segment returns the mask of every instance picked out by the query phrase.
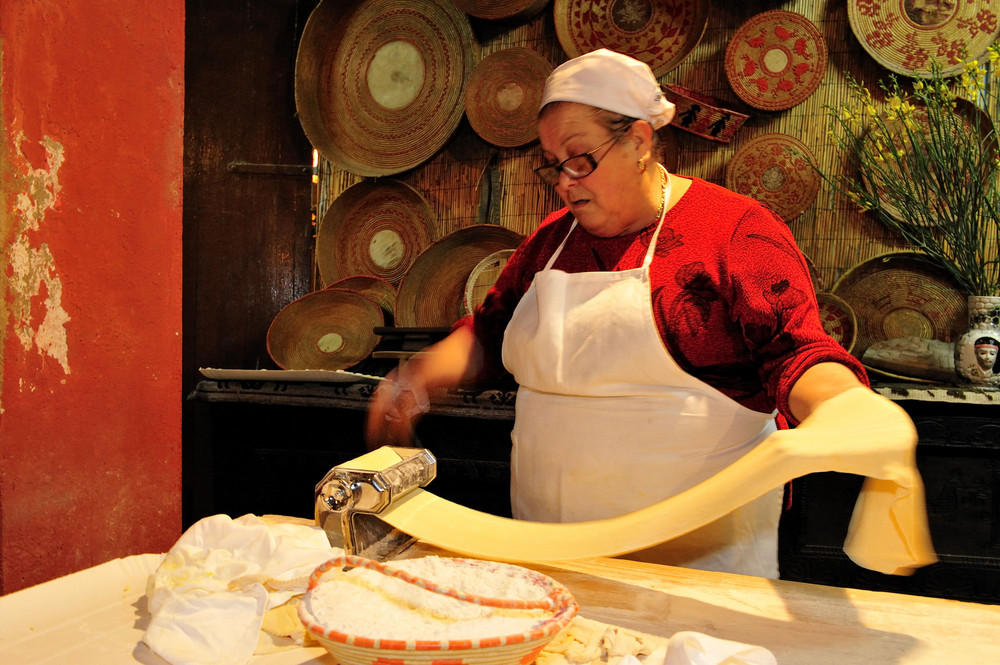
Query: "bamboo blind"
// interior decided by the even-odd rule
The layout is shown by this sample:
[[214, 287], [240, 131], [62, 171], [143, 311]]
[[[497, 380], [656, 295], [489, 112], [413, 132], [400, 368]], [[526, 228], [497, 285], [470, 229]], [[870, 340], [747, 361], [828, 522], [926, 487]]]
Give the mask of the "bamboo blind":
[[[766, 133], [779, 132], [796, 137], [810, 149], [825, 172], [838, 171], [839, 157], [827, 142], [826, 105], [836, 106], [847, 100], [848, 74], [876, 92], [879, 80], [889, 74], [865, 52], [852, 33], [843, 0], [795, 0], [780, 2], [712, 0], [707, 27], [700, 43], [678, 67], [660, 78], [661, 83], [672, 83], [730, 102], [739, 102], [728, 83], [723, 63], [729, 39], [746, 20], [760, 12], [777, 8], [797, 12], [814, 22], [826, 40], [829, 55], [826, 75], [817, 90], [801, 104], [780, 112], [755, 111], [728, 145], [675, 130], [680, 153], [677, 172], [725, 185], [725, 165], [744, 142]], [[548, 212], [562, 206], [555, 191], [539, 182], [531, 170], [540, 163], [537, 142], [519, 148], [498, 148], [479, 138], [464, 119], [450, 141], [435, 157], [417, 168], [391, 177], [411, 185], [425, 197], [435, 214], [438, 237], [476, 223], [495, 223], [523, 234], [532, 232]], [[796, 219], [787, 220], [801, 249], [814, 266], [818, 290], [828, 290], [841, 274], [870, 257], [907, 248], [871, 215], [861, 214], [823, 182], [814, 204]], [[517, 24], [470, 19], [482, 57], [511, 46], [530, 47], [557, 65], [567, 59], [557, 40], [551, 4], [537, 16]], [[331, 201], [349, 186], [363, 179], [321, 158], [315, 209], [320, 222]]]

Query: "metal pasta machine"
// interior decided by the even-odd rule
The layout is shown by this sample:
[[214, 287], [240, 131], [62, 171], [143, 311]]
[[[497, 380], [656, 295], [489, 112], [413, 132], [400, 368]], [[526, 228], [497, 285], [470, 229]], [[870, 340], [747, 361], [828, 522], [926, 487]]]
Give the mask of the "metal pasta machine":
[[382, 561], [392, 559], [416, 539], [380, 520], [378, 515], [414, 489], [425, 486], [436, 477], [437, 460], [427, 449], [385, 446], [383, 447], [332, 468], [315, 487], [315, 523], [324, 529], [332, 546], [344, 549], [346, 553]]

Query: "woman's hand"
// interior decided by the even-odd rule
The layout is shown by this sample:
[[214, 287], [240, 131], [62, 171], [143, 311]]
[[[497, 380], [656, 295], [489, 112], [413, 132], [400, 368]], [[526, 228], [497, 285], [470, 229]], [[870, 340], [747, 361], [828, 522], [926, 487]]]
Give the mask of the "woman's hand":
[[394, 370], [381, 381], [374, 393], [370, 404], [366, 426], [366, 444], [369, 450], [385, 445], [408, 445], [412, 443], [414, 426], [417, 420], [429, 410], [429, 400], [426, 387], [419, 373], [409, 370], [406, 363]]

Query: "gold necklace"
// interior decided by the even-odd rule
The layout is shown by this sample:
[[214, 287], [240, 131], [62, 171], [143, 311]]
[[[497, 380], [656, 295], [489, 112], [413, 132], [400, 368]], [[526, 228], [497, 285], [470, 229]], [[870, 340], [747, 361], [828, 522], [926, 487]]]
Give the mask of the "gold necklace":
[[661, 202], [657, 213], [653, 220], [653, 223], [657, 223], [662, 217], [665, 211], [665, 207], [667, 202], [667, 182], [666, 171], [663, 167], [658, 165], [660, 174], [661, 194]]

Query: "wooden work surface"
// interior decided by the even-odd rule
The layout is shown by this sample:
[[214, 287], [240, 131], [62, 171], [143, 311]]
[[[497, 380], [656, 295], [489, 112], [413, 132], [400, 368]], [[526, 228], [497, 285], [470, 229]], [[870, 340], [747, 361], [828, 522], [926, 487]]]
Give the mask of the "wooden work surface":
[[[1000, 607], [996, 606], [898, 594], [848, 589], [695, 570], [609, 558], [597, 558], [543, 565], [521, 564], [559, 580], [571, 590], [580, 606], [581, 616], [619, 626], [666, 637], [683, 630], [697, 631], [720, 638], [764, 646], [773, 652], [780, 665], [869, 665], [874, 664], [927, 665], [1000, 663]], [[405, 552], [402, 558], [447, 553], [418, 543]]]

